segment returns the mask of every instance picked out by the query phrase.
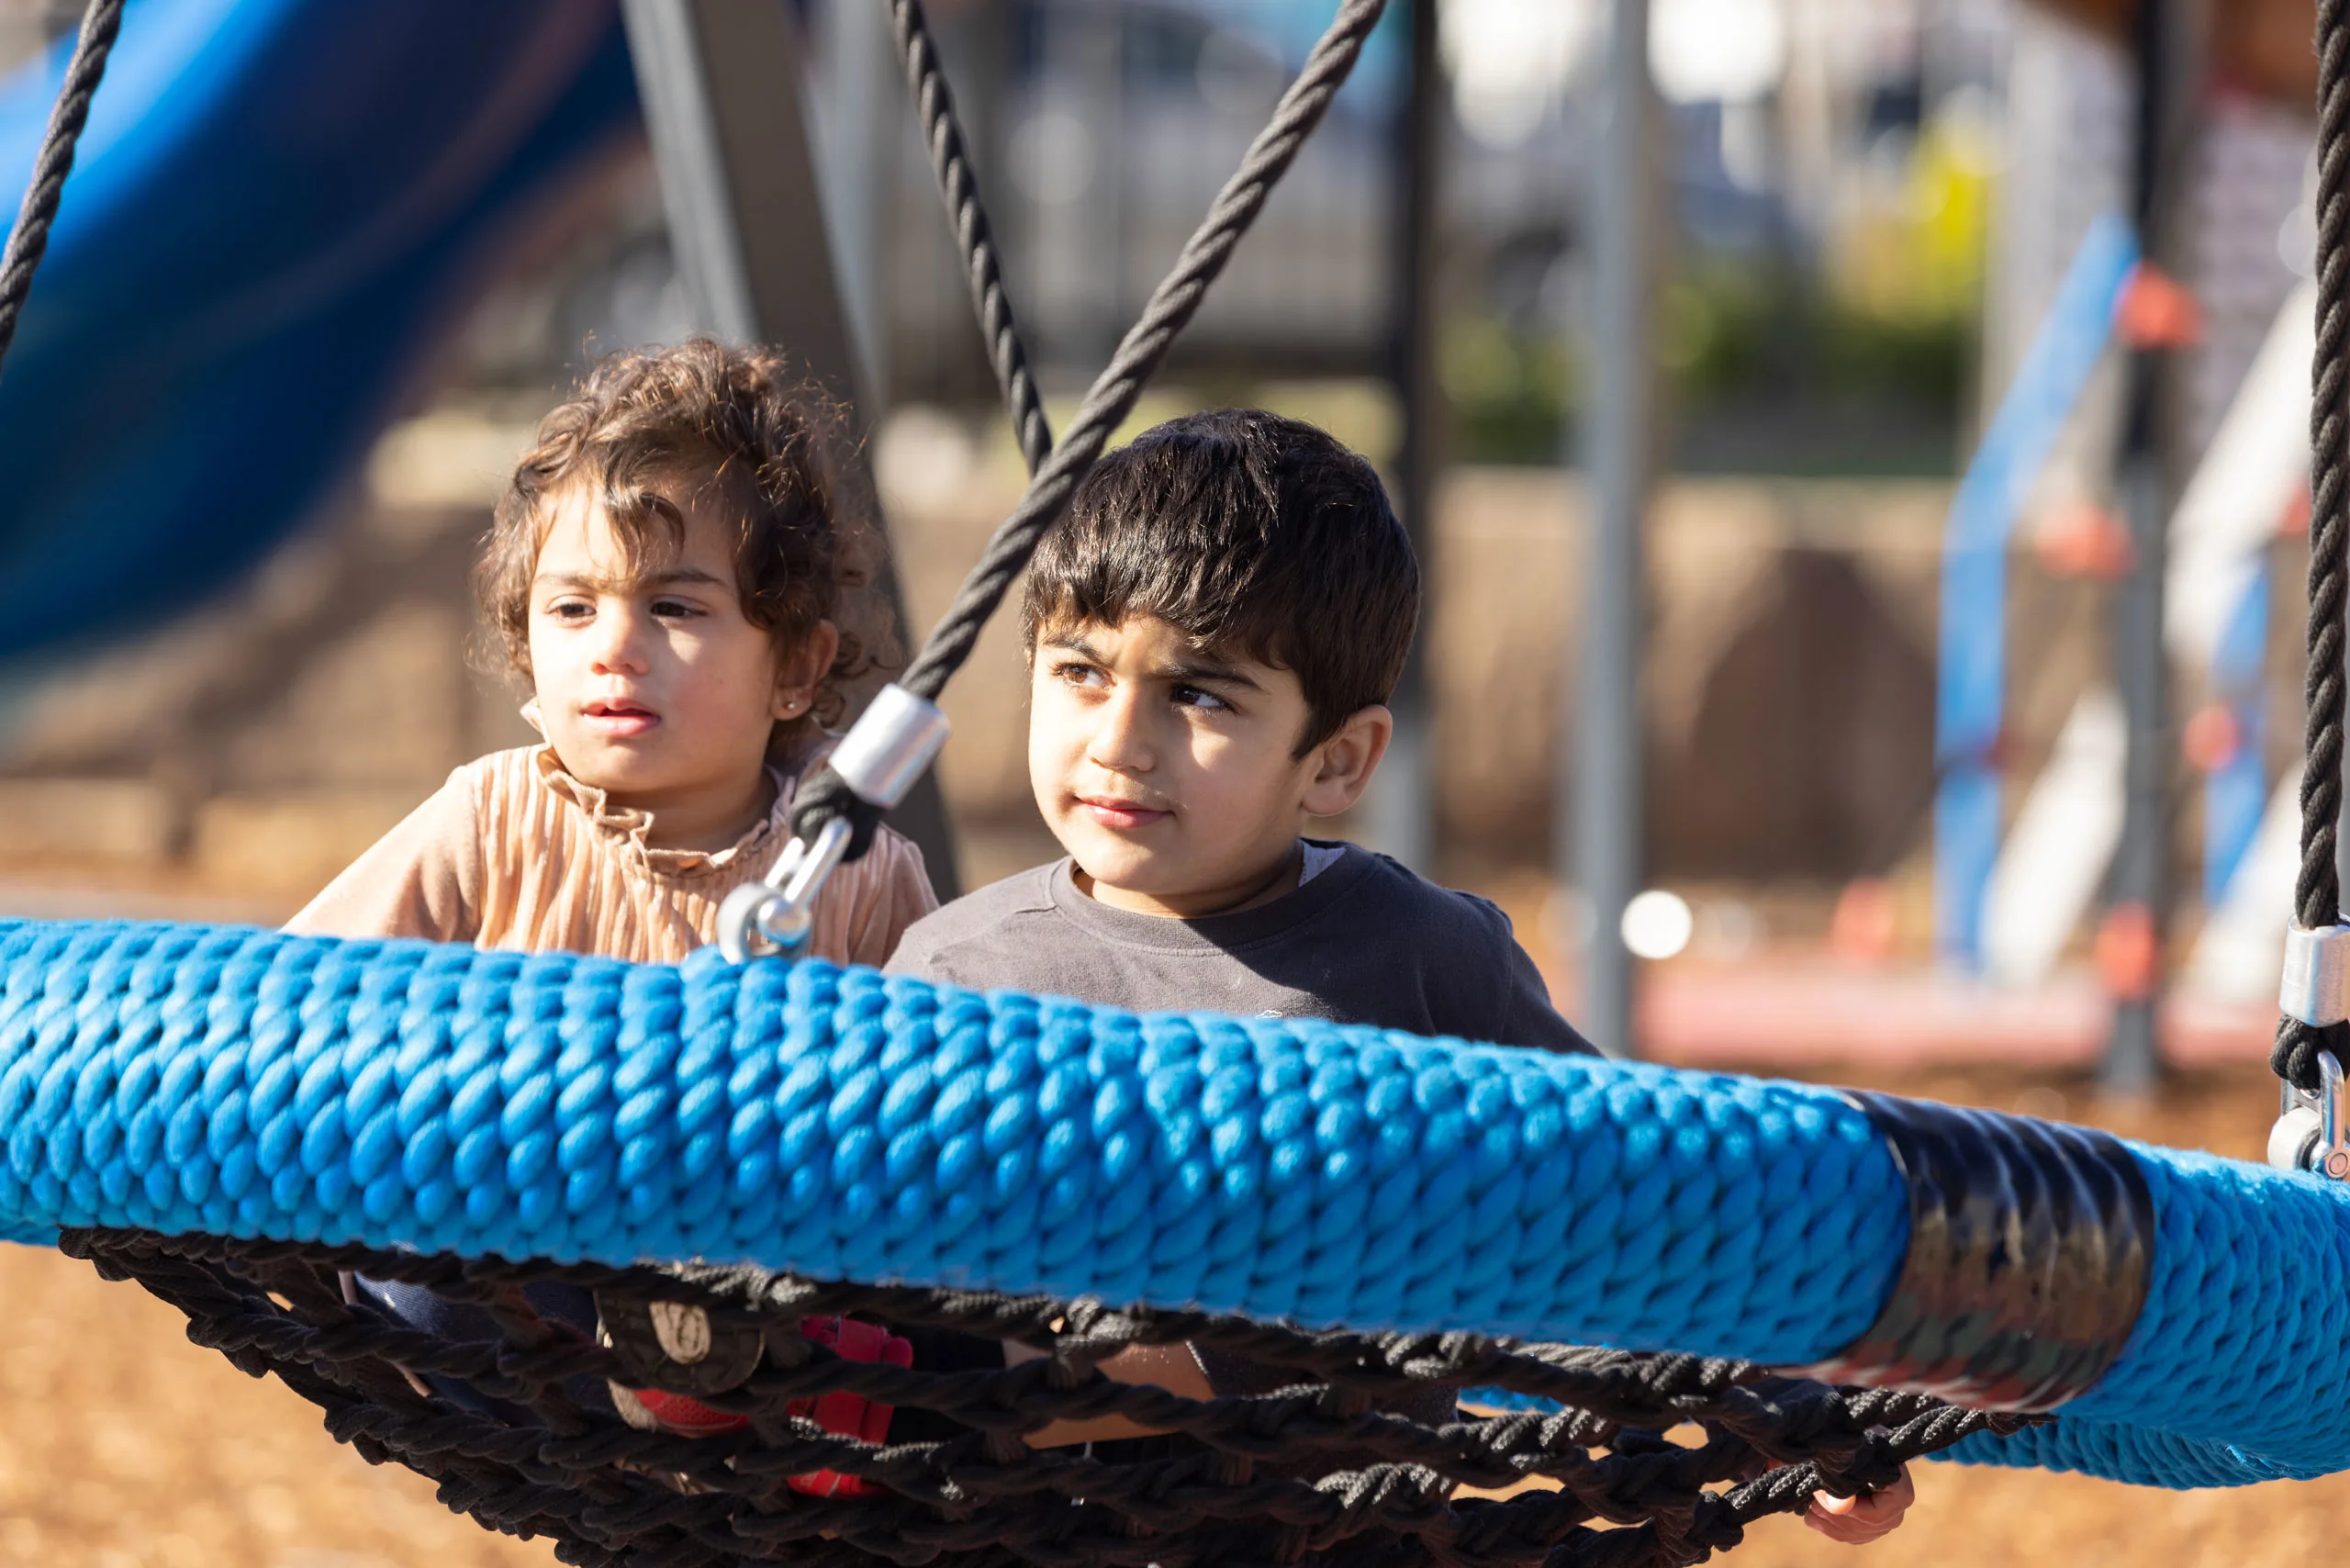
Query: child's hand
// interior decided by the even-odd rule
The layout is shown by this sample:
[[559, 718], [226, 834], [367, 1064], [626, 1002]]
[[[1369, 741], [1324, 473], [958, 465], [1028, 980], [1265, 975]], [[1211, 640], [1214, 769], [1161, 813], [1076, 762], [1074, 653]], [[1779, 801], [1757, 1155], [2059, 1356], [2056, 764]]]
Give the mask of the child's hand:
[[1824, 1491], [1815, 1493], [1804, 1518], [1806, 1525], [1832, 1540], [1848, 1544], [1868, 1544], [1897, 1529], [1915, 1498], [1914, 1485], [1906, 1466], [1897, 1483], [1867, 1495], [1840, 1499]]

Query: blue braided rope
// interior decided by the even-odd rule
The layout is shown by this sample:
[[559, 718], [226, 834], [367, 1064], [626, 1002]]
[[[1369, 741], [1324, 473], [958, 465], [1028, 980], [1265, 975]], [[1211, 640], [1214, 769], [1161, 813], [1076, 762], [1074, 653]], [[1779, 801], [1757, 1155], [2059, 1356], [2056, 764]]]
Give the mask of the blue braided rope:
[[1818, 1090], [1445, 1043], [1304, 1021], [1134, 1015], [1006, 993], [987, 996], [813, 962], [730, 967], [711, 952], [676, 967], [168, 924], [0, 924], [0, 1215], [43, 1224], [97, 1224], [614, 1263], [692, 1257], [754, 1261], [827, 1277], [1079, 1294], [1372, 1327], [1466, 1327], [1636, 1346], [1735, 1346], [1782, 1361], [1823, 1354], [1861, 1332], [1887, 1288], [1906, 1242], [1903, 1187], [1863, 1114]]
[[[731, 967], [709, 954], [675, 967], [162, 924], [0, 923], [0, 1226], [101, 1225], [618, 1264], [700, 1257], [875, 1282], [1079, 1294], [1365, 1328], [1456, 1329], [1803, 1364], [1838, 1350], [1874, 1319], [1907, 1246], [1905, 1190], [1882, 1141], [1858, 1109], [1818, 1088], [1438, 1041], [1308, 1021], [1134, 1014], [1005, 992], [986, 995], [817, 963]], [[2275, 1457], [2310, 1473], [2350, 1465], [2350, 1193], [2307, 1177], [2136, 1145], [2160, 1234], [2146, 1307], [2121, 1360], [2065, 1416]]]

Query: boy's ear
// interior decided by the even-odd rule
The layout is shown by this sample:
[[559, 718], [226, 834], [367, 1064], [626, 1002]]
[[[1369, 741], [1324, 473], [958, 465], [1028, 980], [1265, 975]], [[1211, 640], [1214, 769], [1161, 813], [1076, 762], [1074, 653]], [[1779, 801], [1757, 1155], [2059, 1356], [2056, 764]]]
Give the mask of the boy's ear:
[[1352, 807], [1365, 791], [1393, 737], [1394, 722], [1391, 710], [1382, 704], [1372, 704], [1349, 715], [1334, 734], [1309, 753], [1310, 771], [1303, 801], [1305, 812], [1314, 816], [1335, 816]]
[[820, 621], [802, 642], [779, 660], [771, 708], [776, 720], [799, 718], [813, 706], [818, 685], [835, 661], [839, 647], [839, 633], [831, 621]]

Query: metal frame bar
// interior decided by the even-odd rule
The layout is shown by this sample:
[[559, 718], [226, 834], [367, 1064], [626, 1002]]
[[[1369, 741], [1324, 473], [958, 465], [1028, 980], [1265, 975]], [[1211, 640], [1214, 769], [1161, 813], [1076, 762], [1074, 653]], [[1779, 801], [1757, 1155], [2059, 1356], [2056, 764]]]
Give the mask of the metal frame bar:
[[[789, 352], [820, 385], [868, 417], [872, 411], [824, 230], [815, 166], [801, 97], [800, 43], [787, 6], [778, 0], [623, 0], [622, 11], [681, 277], [699, 327], [731, 342], [775, 343]], [[934, 778], [923, 778], [891, 820], [922, 848], [934, 887], [944, 900], [959, 890], [950, 828]], [[852, 498], [879, 525], [882, 515], [862, 461], [852, 465], [848, 480], [863, 493]], [[903, 605], [893, 573], [882, 586], [902, 632]]]
[[[2132, 564], [2115, 602], [2114, 669], [2129, 722], [2123, 830], [2113, 869], [2110, 920], [2142, 910], [2154, 951], [2143, 980], [2113, 996], [2113, 1022], [2099, 1077], [2103, 1087], [2121, 1093], [2146, 1093], [2160, 1079], [2163, 1068], [2156, 1025], [2171, 901], [2169, 799], [2173, 748], [2168, 730], [2169, 669], [2163, 626], [2169, 521], [2177, 487], [2169, 409], [2171, 353], [2162, 345], [2141, 345], [2132, 354], [2117, 483], [2132, 543]], [[2133, 39], [2140, 80], [2132, 201], [2142, 249], [2152, 261], [2165, 256], [2182, 129], [2189, 108], [2192, 13], [2188, 0], [2140, 0]]]
[[1558, 841], [1572, 849], [1569, 870], [1590, 916], [1583, 962], [1582, 1028], [1599, 1048], [1615, 1056], [1637, 1054], [1634, 1017], [1636, 969], [1621, 931], [1623, 911], [1640, 889], [1644, 840], [1641, 649], [1647, 617], [1644, 531], [1655, 453], [1654, 386], [1650, 350], [1655, 205], [1652, 138], [1660, 134], [1648, 55], [1649, 0], [1612, 0], [1607, 60], [1607, 121], [1601, 137], [1591, 190], [1593, 390], [1584, 409], [1590, 548], [1572, 789]]

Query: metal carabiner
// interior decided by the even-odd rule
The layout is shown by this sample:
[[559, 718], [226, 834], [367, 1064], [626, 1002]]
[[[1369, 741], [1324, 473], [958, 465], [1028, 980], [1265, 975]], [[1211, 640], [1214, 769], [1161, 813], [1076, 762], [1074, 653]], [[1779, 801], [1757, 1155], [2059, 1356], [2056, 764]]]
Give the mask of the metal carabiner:
[[825, 822], [813, 846], [795, 835], [762, 880], [740, 885], [722, 901], [718, 916], [718, 944], [728, 961], [737, 964], [794, 951], [805, 944], [813, 928], [813, 908], [817, 893], [845, 852], [854, 830], [847, 820], [836, 817]]
[[2306, 1094], [2289, 1082], [2280, 1082], [2280, 1114], [2268, 1137], [2267, 1162], [2277, 1169], [2316, 1172], [2336, 1182], [2350, 1180], [2350, 1089], [2340, 1062], [2331, 1050], [2317, 1053], [2322, 1087], [2316, 1094]]
[[[840, 864], [854, 834], [849, 821], [836, 815], [824, 823], [812, 846], [796, 834], [761, 881], [740, 886], [721, 903], [717, 942], [728, 960], [736, 964], [795, 950], [804, 946], [812, 928], [814, 902], [826, 879]], [[860, 800], [886, 811], [899, 804], [944, 745], [949, 732], [946, 718], [933, 703], [893, 683], [883, 688], [830, 756], [828, 765]]]

